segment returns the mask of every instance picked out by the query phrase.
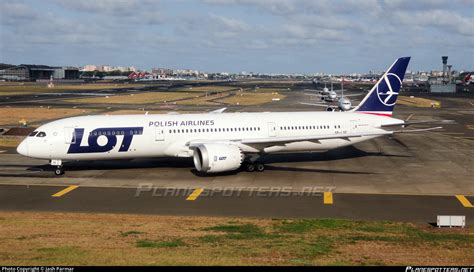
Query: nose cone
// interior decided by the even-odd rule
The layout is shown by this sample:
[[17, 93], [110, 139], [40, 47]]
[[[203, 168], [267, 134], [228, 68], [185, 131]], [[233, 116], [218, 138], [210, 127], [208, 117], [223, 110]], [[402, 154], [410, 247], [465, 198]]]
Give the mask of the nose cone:
[[17, 150], [18, 153], [24, 156], [28, 156], [28, 150], [27, 139], [24, 140], [18, 145]]

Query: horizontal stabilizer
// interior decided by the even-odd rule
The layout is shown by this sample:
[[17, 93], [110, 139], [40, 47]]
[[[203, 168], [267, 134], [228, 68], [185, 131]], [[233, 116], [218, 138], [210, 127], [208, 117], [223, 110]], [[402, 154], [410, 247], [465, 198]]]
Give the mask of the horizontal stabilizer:
[[393, 133], [409, 133], [422, 132], [441, 129], [444, 127], [431, 127], [433, 128], [417, 129], [403, 130], [393, 131]]

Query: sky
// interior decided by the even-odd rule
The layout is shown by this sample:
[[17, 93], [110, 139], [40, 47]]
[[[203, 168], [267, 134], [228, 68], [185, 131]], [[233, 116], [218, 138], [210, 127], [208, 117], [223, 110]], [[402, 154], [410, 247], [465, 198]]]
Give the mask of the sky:
[[385, 70], [397, 57], [412, 56], [408, 70], [441, 70], [441, 55], [449, 55], [448, 62], [457, 70], [474, 70], [474, 0], [284, 0], [94, 0], [18, 0], [14, 1], [0, 0], [0, 63], [82, 66], [88, 64], [122, 66], [133, 66], [143, 69], [155, 67], [178, 69], [193, 69], [210, 72], [311, 73], [358, 73]]

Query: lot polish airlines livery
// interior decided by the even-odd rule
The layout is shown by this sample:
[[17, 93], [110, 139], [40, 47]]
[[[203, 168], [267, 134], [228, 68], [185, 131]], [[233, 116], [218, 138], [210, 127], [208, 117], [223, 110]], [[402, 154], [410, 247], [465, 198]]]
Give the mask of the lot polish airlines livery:
[[62, 166], [63, 161], [144, 158], [157, 157], [192, 157], [196, 169], [202, 173], [215, 173], [235, 170], [244, 165], [248, 171], [263, 171], [265, 166], [257, 161], [262, 154], [278, 152], [322, 151], [351, 145], [385, 135], [391, 135], [405, 130], [392, 130], [397, 127], [403, 128], [411, 123], [391, 117], [410, 57], [404, 57], [396, 60], [384, 74], [358, 106], [348, 112], [297, 112], [221, 113], [224, 110], [200, 114], [165, 114], [106, 116], [107, 115], [73, 117], [50, 122], [40, 127], [21, 142], [16, 151], [22, 155], [34, 158], [50, 160], [51, 165], [57, 166], [55, 173], [60, 176], [64, 173]]

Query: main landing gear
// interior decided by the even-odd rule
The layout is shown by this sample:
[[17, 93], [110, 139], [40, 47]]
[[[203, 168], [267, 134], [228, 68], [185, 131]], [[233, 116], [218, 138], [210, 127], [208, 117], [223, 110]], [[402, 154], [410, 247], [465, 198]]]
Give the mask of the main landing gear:
[[56, 176], [60, 176], [64, 174], [65, 173], [63, 169], [62, 162], [61, 160], [51, 160], [50, 163], [52, 166], [56, 166], [56, 170], [55, 168], [54, 172]]
[[257, 171], [258, 172], [262, 172], [266, 169], [265, 168], [264, 164], [260, 163], [248, 163], [244, 165], [246, 171], [251, 172]]
[[253, 171], [262, 172], [265, 170], [265, 165], [256, 161], [260, 158], [260, 154], [248, 154], [246, 158], [246, 160], [244, 164], [244, 169], [249, 172], [255, 172]]

